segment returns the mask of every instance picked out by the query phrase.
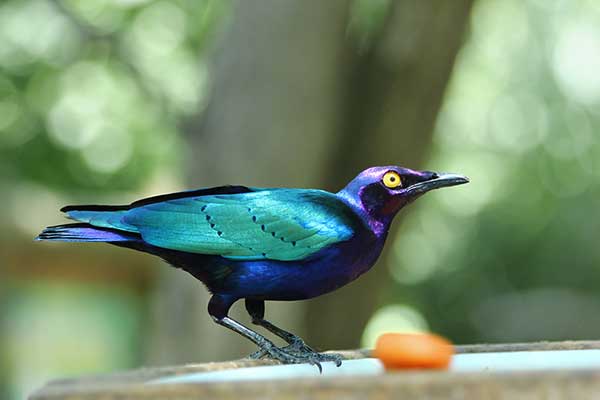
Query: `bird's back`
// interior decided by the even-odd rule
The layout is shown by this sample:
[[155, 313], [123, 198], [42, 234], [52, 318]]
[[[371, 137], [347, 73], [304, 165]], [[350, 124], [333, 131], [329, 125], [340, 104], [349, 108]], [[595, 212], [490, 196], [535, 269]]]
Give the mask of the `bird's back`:
[[[246, 260], [266, 259], [290, 261], [305, 259], [325, 247], [350, 239], [360, 225], [360, 221], [350, 208], [334, 194], [322, 190], [302, 189], [265, 189], [227, 186], [220, 189], [216, 188], [170, 194], [137, 201], [127, 206], [68, 206], [63, 209], [69, 217], [83, 223], [76, 226], [71, 225], [49, 228], [40, 235], [40, 239], [54, 240], [123, 242], [129, 240], [141, 241], [155, 247], [198, 254], [218, 255], [226, 258]], [[99, 232], [96, 238], [93, 233], [95, 228]]]

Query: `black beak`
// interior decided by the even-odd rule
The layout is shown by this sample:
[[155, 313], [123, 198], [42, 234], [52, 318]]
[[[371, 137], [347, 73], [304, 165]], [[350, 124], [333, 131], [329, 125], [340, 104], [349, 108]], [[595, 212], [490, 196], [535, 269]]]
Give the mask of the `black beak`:
[[446, 173], [435, 174], [432, 179], [416, 183], [410, 186], [405, 190], [405, 194], [412, 195], [422, 194], [432, 190], [444, 187], [448, 187], [453, 186], [464, 184], [469, 182], [469, 179], [466, 177], [461, 175]]

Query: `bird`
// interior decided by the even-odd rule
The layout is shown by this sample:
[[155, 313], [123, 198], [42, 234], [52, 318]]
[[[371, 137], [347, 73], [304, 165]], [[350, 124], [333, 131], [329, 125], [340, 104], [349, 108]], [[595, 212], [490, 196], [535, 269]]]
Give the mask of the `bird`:
[[[127, 205], [69, 205], [61, 209], [74, 223], [46, 227], [35, 240], [59, 242], [102, 242], [151, 254], [187, 272], [204, 284], [211, 294], [207, 311], [215, 322], [243, 336], [256, 344], [259, 349], [249, 357], [275, 359], [282, 363], [310, 363], [321, 369], [321, 362], [333, 361], [338, 367], [343, 360], [339, 354], [317, 352], [299, 337], [265, 320], [265, 302], [306, 300], [331, 292], [353, 281], [372, 267], [381, 253], [393, 219], [399, 210], [431, 190], [468, 183], [469, 179], [462, 175], [414, 170], [394, 165], [371, 167], [361, 172], [337, 193], [316, 189], [288, 188], [263, 188], [235, 185], [229, 185], [165, 194], [142, 199]], [[286, 342], [286, 346], [278, 346], [266, 337], [229, 316], [230, 307], [238, 300], [243, 300], [252, 323], [271, 332]]]

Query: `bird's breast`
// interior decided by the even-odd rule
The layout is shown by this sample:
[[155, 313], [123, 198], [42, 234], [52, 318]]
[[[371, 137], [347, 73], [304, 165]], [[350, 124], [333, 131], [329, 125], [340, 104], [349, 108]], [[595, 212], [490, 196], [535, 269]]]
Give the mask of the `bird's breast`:
[[351, 240], [322, 249], [306, 260], [294, 261], [260, 260], [239, 262], [223, 284], [224, 293], [233, 294], [241, 298], [257, 298], [267, 300], [300, 300], [319, 296], [337, 289], [354, 280], [367, 271], [373, 266], [381, 252], [383, 240], [373, 235], [365, 237], [355, 237]]

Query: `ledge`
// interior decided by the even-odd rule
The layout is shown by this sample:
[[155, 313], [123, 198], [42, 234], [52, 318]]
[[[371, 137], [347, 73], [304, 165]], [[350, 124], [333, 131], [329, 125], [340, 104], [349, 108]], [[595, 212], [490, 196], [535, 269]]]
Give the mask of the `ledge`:
[[[593, 399], [600, 395], [600, 369], [584, 370], [497, 372], [433, 372], [425, 371], [388, 373], [376, 376], [345, 376], [305, 378], [254, 382], [226, 383], [171, 384], [149, 385], [144, 382], [162, 377], [264, 365], [275, 365], [277, 361], [241, 359], [235, 361], [140, 369], [105, 375], [53, 381], [33, 394], [31, 400], [183, 399], [207, 398], [212, 399], [264, 399], [275, 398], [298, 399], [329, 399], [335, 397], [350, 399], [376, 399], [396, 398], [401, 394], [403, 399], [446, 399], [450, 398], [479, 399]], [[457, 346], [457, 353], [513, 351], [566, 350], [600, 349], [600, 341], [569, 341], [508, 344]], [[347, 359], [365, 358], [370, 354], [369, 350], [339, 351]]]

